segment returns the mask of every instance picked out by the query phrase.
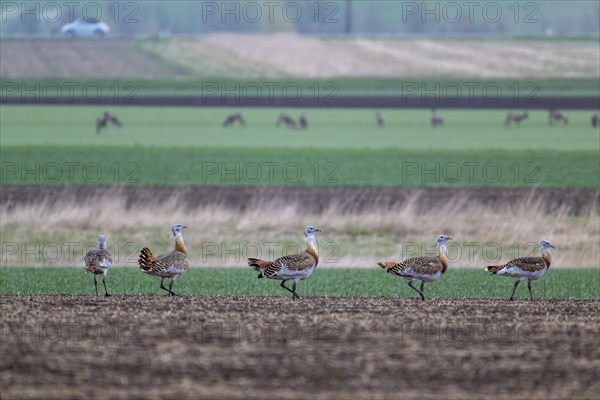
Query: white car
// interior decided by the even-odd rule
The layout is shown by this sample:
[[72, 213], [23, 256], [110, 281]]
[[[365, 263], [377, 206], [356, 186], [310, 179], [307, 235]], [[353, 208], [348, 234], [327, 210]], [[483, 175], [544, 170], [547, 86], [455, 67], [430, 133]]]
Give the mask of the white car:
[[81, 36], [85, 37], [96, 36], [103, 36], [109, 33], [110, 29], [106, 23], [100, 21], [80, 19], [76, 19], [76, 20], [63, 26], [60, 31], [67, 36]]

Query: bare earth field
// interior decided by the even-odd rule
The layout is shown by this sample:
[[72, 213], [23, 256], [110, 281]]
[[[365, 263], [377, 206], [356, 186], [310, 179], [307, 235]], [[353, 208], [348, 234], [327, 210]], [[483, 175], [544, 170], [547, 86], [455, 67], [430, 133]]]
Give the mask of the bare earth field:
[[268, 78], [274, 79], [295, 77], [312, 79], [365, 76], [374, 77], [417, 77], [446, 76], [476, 78], [513, 78], [598, 77], [600, 50], [594, 41], [576, 41], [466, 40], [363, 38], [346, 39], [305, 37], [288, 33], [261, 35], [245, 35], [222, 33], [199, 38], [154, 40], [117, 39], [87, 40], [83, 39], [21, 40], [4, 40], [0, 49], [0, 76], [11, 79], [26, 78], [141, 78], [178, 79], [199, 76], [231, 77], [237, 79]]
[[477, 299], [433, 299], [426, 302], [403, 298], [304, 298], [293, 303], [289, 298], [116, 296], [107, 299], [87, 296], [1, 296], [0, 301], [1, 334], [0, 339], [0, 390], [3, 398], [69, 399], [74, 398], [262, 398], [335, 398], [356, 399], [413, 398], [494, 398], [595, 399], [600, 391], [600, 301], [517, 301]]

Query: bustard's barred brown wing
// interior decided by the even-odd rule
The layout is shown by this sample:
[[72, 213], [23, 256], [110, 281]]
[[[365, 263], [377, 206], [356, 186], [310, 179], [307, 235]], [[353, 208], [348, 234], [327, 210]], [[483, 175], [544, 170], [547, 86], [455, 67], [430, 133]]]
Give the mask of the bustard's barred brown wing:
[[110, 253], [106, 250], [101, 250], [95, 249], [87, 252], [84, 258], [84, 264], [87, 272], [102, 274], [106, 268], [112, 264], [112, 257]]
[[398, 263], [380, 262], [382, 263], [377, 264], [386, 269], [388, 273], [392, 273], [403, 277], [405, 271], [409, 269], [414, 273], [429, 275], [432, 275], [442, 270], [442, 266], [438, 258], [434, 257], [414, 257]]
[[146, 247], [142, 249], [139, 259], [139, 267], [146, 273], [152, 275], [157, 275], [180, 272], [181, 273], [187, 270], [189, 266], [186, 254], [178, 251], [174, 251], [170, 253], [164, 254], [154, 257], [150, 249]]
[[275, 260], [271, 261], [264, 271], [263, 270], [263, 275], [269, 277], [277, 274], [282, 268], [284, 265], [288, 270], [295, 271], [301, 271], [308, 269], [317, 265], [317, 261], [314, 256], [307, 252], [302, 252], [304, 253], [295, 254], [281, 257]]
[[503, 265], [494, 266], [490, 266], [486, 269], [490, 272], [495, 274], [504, 269], [517, 268], [527, 272], [533, 272], [545, 269], [547, 265], [543, 258], [539, 257], [522, 257], [514, 259]]

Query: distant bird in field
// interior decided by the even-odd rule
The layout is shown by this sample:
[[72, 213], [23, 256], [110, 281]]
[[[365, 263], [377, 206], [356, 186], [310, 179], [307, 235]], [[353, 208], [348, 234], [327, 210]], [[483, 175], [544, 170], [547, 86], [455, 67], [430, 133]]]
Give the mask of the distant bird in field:
[[302, 113], [299, 118], [299, 122], [301, 129], [306, 129], [307, 127], [307, 118], [305, 113]]
[[276, 126], [279, 127], [282, 123], [289, 129], [297, 129], [297, 124], [295, 120], [288, 115], [284, 113], [280, 113], [276, 121]]
[[[380, 262], [377, 264], [388, 272], [400, 276], [408, 281], [408, 286], [414, 290], [417, 291], [423, 301], [426, 300], [423, 291], [425, 282], [433, 282], [438, 280], [446, 271], [448, 267], [448, 260], [446, 243], [453, 238], [445, 235], [441, 235], [436, 238], [436, 257], [416, 257], [407, 259], [401, 262]], [[419, 290], [411, 284], [416, 280], [422, 281]]]
[[597, 128], [599, 125], [599, 115], [597, 114], [593, 114], [591, 118], [591, 124], [593, 128]]
[[114, 125], [121, 127], [122, 125], [121, 121], [119, 120], [117, 116], [108, 112], [104, 112], [103, 115], [96, 120], [96, 130], [97, 134], [99, 134], [101, 130], [107, 126], [108, 122], [110, 122]]
[[245, 126], [245, 121], [241, 112], [237, 112], [231, 114], [227, 117], [223, 123], [223, 127], [227, 127], [227, 126], [231, 125], [237, 121], [239, 121], [242, 126]]
[[439, 125], [443, 125], [444, 121], [441, 117], [438, 116], [435, 109], [432, 109], [431, 112], [431, 119], [430, 117], [432, 127], [436, 127]]
[[539, 245], [542, 255], [541, 257], [523, 257], [514, 259], [503, 265], [489, 266], [484, 269], [493, 274], [517, 278], [510, 298], [511, 302], [514, 298], [517, 287], [521, 281], [528, 280], [528, 287], [530, 295], [530, 300], [534, 299], [531, 285], [531, 281], [541, 278], [545, 272], [549, 269], [551, 262], [550, 248], [555, 248], [550, 241], [542, 240]]
[[376, 118], [377, 126], [379, 127], [383, 127], [385, 123], [385, 119], [383, 114], [380, 112], [376, 112]]
[[509, 112], [508, 114], [507, 112], [506, 118], [504, 124], [506, 126], [510, 126], [513, 122], [519, 127], [520, 127], [520, 123], [524, 120], [528, 119], [528, 114], [529, 113], [525, 112], [522, 114], [518, 114]]
[[[282, 288], [292, 293], [293, 301], [300, 297], [296, 292], [296, 286], [299, 281], [309, 277], [317, 266], [319, 260], [317, 244], [315, 237], [315, 232], [321, 232], [321, 230], [313, 226], [307, 226], [304, 230], [305, 240], [307, 243], [307, 249], [301, 253], [281, 257], [273, 261], [262, 260], [254, 258], [248, 258], [248, 265], [254, 267], [256, 271], [260, 271], [258, 278], [265, 278], [278, 280], [282, 281], [280, 285]], [[289, 280], [293, 280], [292, 289], [290, 289], [284, 284]]]
[[565, 117], [560, 111], [556, 110], [549, 110], [548, 120], [550, 125], [553, 125], [555, 121], [556, 122], [560, 122], [565, 125], [568, 125], [568, 118]]
[[[182, 234], [182, 230], [188, 226], [177, 224], [172, 226], [172, 233], [175, 240], [175, 248], [172, 252], [154, 257], [150, 249], [145, 246], [141, 251], [138, 262], [141, 270], [146, 274], [160, 277], [160, 288], [168, 292], [171, 297], [176, 295], [172, 290], [173, 284], [177, 278], [187, 271], [189, 264], [187, 258], [187, 253]], [[163, 282], [165, 278], [170, 278], [169, 289], [165, 288]]]
[[111, 266], [112, 262], [112, 255], [106, 250], [106, 239], [105, 235], [98, 235], [98, 248], [87, 252], [84, 258], [84, 263], [85, 271], [93, 274], [96, 293], [98, 296], [97, 282], [96, 275], [103, 274], [102, 280], [105, 291], [105, 297], [110, 296], [107, 291], [105, 280], [108, 270]]

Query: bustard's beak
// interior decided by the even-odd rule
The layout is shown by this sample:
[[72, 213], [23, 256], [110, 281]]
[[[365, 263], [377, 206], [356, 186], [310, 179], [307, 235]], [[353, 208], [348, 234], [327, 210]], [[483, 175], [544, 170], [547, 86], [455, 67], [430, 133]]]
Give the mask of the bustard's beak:
[[316, 232], [322, 232], [319, 228], [315, 228]]
[[182, 229], [184, 229], [188, 228], [188, 226], [184, 225], [183, 224]]

